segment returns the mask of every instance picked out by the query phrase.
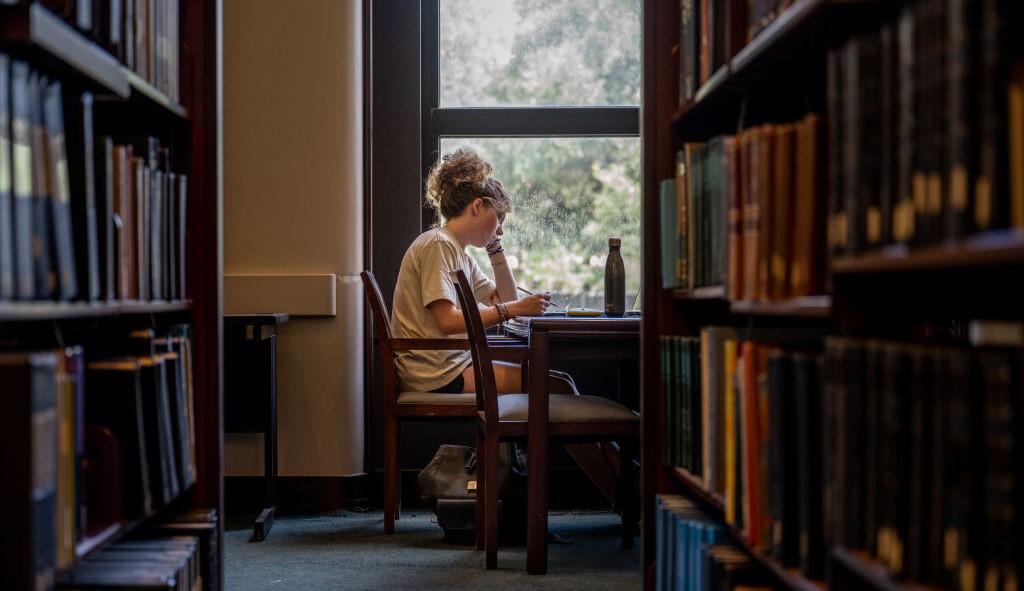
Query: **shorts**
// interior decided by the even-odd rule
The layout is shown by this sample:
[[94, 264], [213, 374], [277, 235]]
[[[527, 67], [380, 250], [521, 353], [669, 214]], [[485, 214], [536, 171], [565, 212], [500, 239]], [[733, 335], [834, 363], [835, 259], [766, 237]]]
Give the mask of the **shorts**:
[[445, 385], [430, 391], [433, 393], [462, 393], [465, 386], [465, 381], [461, 372], [452, 380], [452, 381]]

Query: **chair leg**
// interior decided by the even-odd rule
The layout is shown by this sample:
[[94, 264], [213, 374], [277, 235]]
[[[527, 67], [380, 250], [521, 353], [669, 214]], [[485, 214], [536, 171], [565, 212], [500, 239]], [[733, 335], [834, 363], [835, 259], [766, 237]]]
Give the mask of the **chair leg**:
[[486, 569], [497, 569], [498, 531], [498, 502], [499, 488], [498, 484], [499, 438], [497, 432], [487, 432], [485, 436], [485, 497], [484, 516], [485, 538]]
[[484, 458], [485, 454], [483, 432], [478, 426], [476, 429], [476, 450], [477, 454], [476, 473], [477, 486], [476, 491], [475, 518], [475, 549], [480, 550], [484, 549], [484, 530], [486, 521], [484, 508], [486, 487], [485, 470], [486, 468]]
[[400, 461], [400, 445], [399, 436], [400, 432], [399, 423], [396, 417], [390, 417], [385, 424], [385, 450], [384, 483], [384, 518], [386, 534], [393, 534], [396, 516], [398, 484], [400, 474], [398, 468]]
[[623, 440], [620, 444], [619, 457], [620, 463], [618, 495], [620, 508], [621, 522], [621, 531], [623, 548], [633, 548], [635, 521], [633, 514], [634, 501], [633, 496], [633, 482], [632, 471], [635, 441], [630, 440]]

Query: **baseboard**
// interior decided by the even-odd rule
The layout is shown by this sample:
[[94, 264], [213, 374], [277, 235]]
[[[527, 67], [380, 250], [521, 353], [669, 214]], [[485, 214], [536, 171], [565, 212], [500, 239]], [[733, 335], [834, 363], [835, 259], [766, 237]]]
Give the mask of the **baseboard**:
[[[372, 495], [370, 474], [363, 473], [354, 475], [325, 477], [317, 476], [290, 476], [278, 478], [278, 515], [308, 515], [321, 514], [342, 509], [360, 508], [370, 506]], [[265, 478], [256, 476], [231, 476], [224, 479], [225, 509], [228, 516], [241, 516], [256, 515], [262, 510], [265, 497]]]

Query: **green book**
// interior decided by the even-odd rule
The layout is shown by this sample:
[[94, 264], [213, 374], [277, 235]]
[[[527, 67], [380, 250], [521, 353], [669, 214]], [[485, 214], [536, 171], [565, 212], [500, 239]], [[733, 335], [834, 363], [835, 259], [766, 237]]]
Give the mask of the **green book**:
[[674, 289], [680, 286], [677, 270], [679, 257], [679, 227], [676, 186], [675, 179], [665, 179], [660, 186], [661, 226], [661, 253], [662, 287], [668, 289]]

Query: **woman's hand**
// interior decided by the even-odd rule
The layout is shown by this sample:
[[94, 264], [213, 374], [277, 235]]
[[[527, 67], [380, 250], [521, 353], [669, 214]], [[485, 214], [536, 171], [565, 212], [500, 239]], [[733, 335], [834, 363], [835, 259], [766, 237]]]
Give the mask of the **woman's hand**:
[[533, 294], [511, 303], [507, 306], [510, 313], [514, 316], [538, 316], [543, 314], [550, 305], [550, 296], [547, 294]]
[[485, 249], [488, 255], [492, 257], [504, 251], [501, 242], [501, 235], [496, 235], [494, 239], [485, 246]]

